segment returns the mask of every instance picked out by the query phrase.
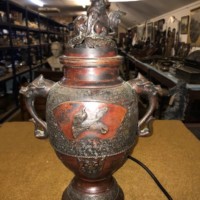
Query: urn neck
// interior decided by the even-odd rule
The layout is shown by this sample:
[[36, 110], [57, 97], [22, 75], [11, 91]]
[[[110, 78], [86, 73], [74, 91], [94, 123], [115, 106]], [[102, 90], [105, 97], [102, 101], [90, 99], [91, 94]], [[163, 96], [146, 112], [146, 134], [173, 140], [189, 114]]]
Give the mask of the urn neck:
[[122, 80], [119, 76], [119, 68], [122, 63], [122, 57], [120, 56], [109, 57], [97, 58], [80, 58], [74, 57], [65, 56], [61, 57], [61, 62], [64, 66], [64, 76], [61, 82], [62, 85], [66, 85], [74, 87], [99, 87], [112, 86], [117, 84], [121, 84]]

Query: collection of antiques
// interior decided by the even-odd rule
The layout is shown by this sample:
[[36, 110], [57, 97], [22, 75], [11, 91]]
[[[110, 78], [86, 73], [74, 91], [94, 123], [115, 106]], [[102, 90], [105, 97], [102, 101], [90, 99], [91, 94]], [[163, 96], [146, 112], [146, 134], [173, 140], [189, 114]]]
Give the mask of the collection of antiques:
[[[64, 66], [64, 76], [58, 83], [45, 79], [41, 75], [26, 87], [22, 87], [20, 91], [24, 96], [27, 108], [32, 116], [35, 124], [35, 136], [39, 138], [44, 138], [49, 137], [50, 142], [60, 160], [70, 169], [74, 172], [75, 176], [69, 185], [63, 193], [62, 200], [124, 200], [124, 193], [112, 174], [124, 164], [133, 148], [137, 140], [137, 135], [145, 135], [149, 133], [148, 126], [152, 114], [157, 105], [156, 87], [150, 82], [140, 76], [135, 79], [126, 82], [121, 79], [119, 75], [119, 68], [122, 63], [123, 59], [117, 52], [117, 48], [116, 44], [112, 38], [116, 31], [122, 12], [118, 11], [107, 12], [107, 1], [103, 0], [93, 0], [88, 10], [87, 16], [81, 16], [75, 19], [74, 24], [74, 33], [72, 38], [67, 42], [65, 54], [59, 59]], [[35, 112], [34, 105], [35, 98], [39, 96], [47, 97], [46, 111], [46, 122], [40, 119]], [[145, 94], [149, 101], [149, 107], [144, 117], [138, 121], [138, 95]]]
[[200, 53], [200, 49], [189, 54], [185, 59], [183, 64], [176, 68], [176, 76], [184, 80], [188, 83], [196, 84], [200, 84]]
[[187, 83], [196, 84], [200, 84], [200, 67], [199, 69], [200, 64], [200, 60], [199, 60], [195, 58], [199, 58], [200, 54], [200, 51], [198, 50], [191, 53], [186, 56], [185, 55], [187, 54], [189, 47], [189, 45], [181, 44], [182, 46], [186, 46], [184, 50], [182, 52], [180, 49], [180, 55], [184, 55], [184, 57], [180, 56], [169, 57], [155, 56], [157, 55], [152, 56], [148, 56], [143, 58], [140, 58], [141, 61], [150, 65], [161, 71], [165, 72], [169, 72], [174, 76], [179, 79], [183, 80]]
[[[65, 27], [59, 27], [59, 28], [53, 25], [51, 25], [46, 22], [40, 23], [40, 26], [37, 20], [38, 19], [32, 19], [27, 21], [28, 27], [31, 29], [37, 29], [49, 31], [56, 32], [60, 32], [60, 31], [64, 32], [62, 33], [67, 32], [67, 28]], [[22, 12], [11, 10], [9, 14], [9, 21], [12, 25], [13, 24], [21, 26], [26, 26], [26, 20]], [[0, 23], [7, 23], [8, 21], [7, 17], [6, 12], [4, 12], [0, 10]]]
[[7, 46], [11, 43], [10, 42], [8, 35], [9, 33], [7, 29], [1, 29], [0, 32], [0, 46]]
[[[179, 79], [183, 80], [187, 83], [196, 84], [200, 84], [200, 67], [199, 69], [200, 62], [193, 57], [199, 57], [200, 55], [198, 50], [194, 52], [190, 53], [191, 47], [190, 43], [179, 42], [179, 33], [176, 29], [172, 29], [169, 27], [167, 31], [162, 31], [161, 32], [162, 28], [158, 29], [155, 33], [155, 38], [154, 42], [148, 38], [145, 42], [141, 41], [137, 41], [134, 46], [130, 46], [130, 42], [127, 42], [127, 46], [124, 50], [128, 50], [131, 55], [145, 63], [147, 63], [159, 70], [166, 72], [166, 71], [172, 73], [172, 75]], [[186, 26], [182, 27], [182, 29]]]
[[5, 12], [1, 11], [0, 12], [0, 22], [4, 23], [7, 22], [7, 17]]
[[10, 17], [9, 15], [10, 19], [10, 22], [16, 25], [18, 25], [25, 26], [26, 24], [25, 20], [23, 16], [23, 13], [17, 11], [11, 10], [10, 13]]
[[[129, 72], [127, 76], [137, 76], [138, 71], [142, 71], [146, 74], [148, 74], [147, 77], [168, 88], [166, 96], [160, 96], [158, 109], [154, 116], [160, 119], [177, 119], [185, 121], [186, 120], [194, 122], [198, 119], [197, 114], [193, 117], [189, 117], [193, 109], [197, 107], [196, 105], [199, 100], [193, 100], [194, 97], [198, 99], [197, 95], [193, 96], [192, 95], [191, 89], [185, 86], [189, 83], [191, 87], [196, 87], [192, 84], [200, 84], [200, 50], [194, 50], [193, 47], [199, 47], [199, 24], [198, 20], [200, 15], [200, 9], [195, 9], [191, 11], [191, 20], [189, 20], [189, 16], [183, 16], [179, 22], [176, 18], [177, 25], [177, 29], [171, 28], [167, 21], [163, 20], [156, 22], [146, 23], [147, 34], [143, 34], [146, 30], [140, 31], [135, 26], [132, 30], [132, 36], [127, 37], [130, 33], [130, 30], [127, 31], [125, 43], [124, 42], [125, 47], [123, 49], [126, 53], [128, 57], [133, 55], [135, 59], [142, 62], [136, 62], [135, 67], [132, 61], [133, 66], [127, 62]], [[176, 81], [176, 85], [172, 88], [163, 80], [163, 84], [161, 78], [156, 76], [160, 73], [170, 81], [173, 79], [174, 85]], [[181, 41], [183, 37], [179, 37], [186, 33], [187, 43]], [[151, 73], [144, 70], [148, 70], [147, 64], [152, 71]], [[132, 44], [130, 44], [130, 38], [132, 37]], [[141, 101], [141, 105], [145, 104], [145, 102]], [[174, 15], [172, 19], [175, 19]], [[155, 68], [155, 71], [152, 69]]]
[[[28, 61], [28, 52], [26, 48], [27, 45], [34, 45], [44, 44], [51, 43], [57, 39], [59, 39], [57, 35], [53, 34], [49, 35], [46, 33], [42, 33], [31, 31], [29, 33], [27, 37], [27, 31], [13, 29], [10, 35], [9, 30], [4, 28], [0, 30], [0, 47], [5, 47], [5, 48], [10, 46], [10, 37], [12, 37], [12, 45], [16, 47], [19, 47], [19, 49], [16, 49], [15, 56], [14, 55], [15, 70], [16, 72], [22, 69], [22, 67], [26, 67], [28, 63], [32, 65], [35, 65], [40, 63], [39, 56], [39, 52], [36, 46], [33, 48], [30, 46], [30, 52], [29, 50], [30, 55]], [[3, 55], [5, 54], [9, 55], [11, 53], [6, 51], [0, 54], [0, 76], [3, 76], [9, 73], [13, 72], [12, 62], [10, 57]], [[22, 23], [18, 23], [23, 21], [21, 19], [22, 17], [22, 13], [12, 11], [9, 17], [11, 22], [17, 25], [23, 25]], [[0, 12], [1, 18], [1, 22], [5, 23], [8, 21], [7, 20], [3, 18], [5, 14], [4, 12]], [[46, 29], [45, 25], [41, 24], [41, 29]], [[45, 53], [44, 51], [48, 51], [49, 53], [49, 49], [47, 50], [43, 50], [43, 56]], [[53, 26], [51, 26], [51, 30], [53, 30]], [[47, 55], [46, 57], [44, 57], [45, 63]], [[25, 47], [24, 49], [22, 48]]]
[[[24, 68], [26, 68], [28, 63], [32, 63], [30, 64], [35, 65], [39, 62], [37, 58], [39, 57], [38, 52], [35, 48], [31, 48], [30, 51], [30, 57], [28, 57], [28, 54], [27, 49], [26, 49], [20, 48], [22, 49], [16, 49], [15, 54], [15, 61], [14, 59], [15, 71], [17, 72], [23, 69]], [[11, 73], [13, 72], [12, 61], [11, 57], [8, 55], [10, 55], [10, 51], [8, 50], [6, 50], [2, 56], [0, 62], [0, 76], [3, 76], [9, 73]]]

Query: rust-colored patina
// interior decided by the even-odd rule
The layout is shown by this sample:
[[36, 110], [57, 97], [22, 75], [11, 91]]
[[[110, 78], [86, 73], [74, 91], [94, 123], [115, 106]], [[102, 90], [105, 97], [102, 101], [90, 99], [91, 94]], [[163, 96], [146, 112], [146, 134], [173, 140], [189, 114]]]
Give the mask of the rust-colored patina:
[[[156, 89], [152, 83], [141, 77], [126, 82], [121, 79], [119, 75], [119, 68], [123, 61], [122, 57], [117, 54], [117, 48], [115, 43], [111, 38], [119, 21], [121, 11], [115, 11], [107, 14], [106, 9], [106, 1], [102, 0], [91, 0], [92, 4], [88, 10], [88, 15], [78, 17], [74, 23], [74, 37], [68, 41], [66, 53], [59, 59], [64, 66], [64, 77], [57, 83], [47, 80], [40, 76], [26, 87], [21, 89], [21, 93], [25, 96], [27, 106], [33, 118], [36, 126], [35, 133], [36, 137], [41, 138], [49, 137], [51, 144], [60, 160], [70, 169], [74, 172], [75, 176], [69, 185], [63, 193], [62, 200], [124, 200], [124, 195], [122, 190], [113, 177], [112, 174], [124, 164], [130, 152], [133, 148], [138, 134], [146, 135], [149, 129], [141, 130], [142, 126], [149, 121], [156, 106]], [[46, 122], [42, 121], [35, 112], [33, 107], [35, 96], [47, 96], [46, 115]], [[150, 105], [145, 116], [138, 123], [138, 94], [146, 94], [150, 102]], [[43, 127], [43, 131], [39, 129], [39, 125]]]

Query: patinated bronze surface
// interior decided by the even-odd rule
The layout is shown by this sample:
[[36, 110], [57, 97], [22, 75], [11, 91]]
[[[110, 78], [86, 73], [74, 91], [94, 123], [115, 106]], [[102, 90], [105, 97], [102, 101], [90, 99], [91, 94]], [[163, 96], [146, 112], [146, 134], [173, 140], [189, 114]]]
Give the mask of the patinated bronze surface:
[[[127, 156], [133, 148], [138, 133], [142, 135], [148, 134], [148, 128], [144, 130], [139, 129], [151, 119], [151, 115], [156, 106], [156, 90], [153, 84], [141, 77], [125, 83], [119, 76], [119, 68], [123, 61], [122, 57], [117, 55], [117, 48], [115, 43], [112, 39], [121, 16], [123, 12], [117, 11], [107, 14], [106, 10], [107, 4], [105, 0], [92, 0], [91, 5], [88, 10], [88, 15], [79, 17], [75, 21], [74, 37], [68, 41], [66, 53], [59, 59], [64, 66], [64, 77], [57, 83], [50, 82], [40, 77], [27, 87], [22, 89], [21, 93], [25, 94], [28, 108], [35, 120], [36, 125], [41, 124], [45, 132], [38, 134], [36, 130], [36, 136], [43, 137], [49, 136], [50, 142], [56, 153], [65, 166], [72, 170], [75, 176], [63, 194], [62, 200], [123, 200], [124, 196], [123, 191], [111, 175], [125, 163]], [[46, 118], [47, 122], [41, 121], [37, 116], [33, 108], [34, 98], [38, 95], [43, 95], [47, 96]], [[138, 94], [145, 94], [149, 97], [150, 104], [149, 108], [145, 116], [138, 123]]]

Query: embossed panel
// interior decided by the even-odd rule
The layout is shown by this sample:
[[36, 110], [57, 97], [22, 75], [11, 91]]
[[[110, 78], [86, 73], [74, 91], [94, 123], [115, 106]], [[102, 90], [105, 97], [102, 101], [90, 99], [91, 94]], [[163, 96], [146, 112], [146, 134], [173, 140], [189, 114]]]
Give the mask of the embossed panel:
[[81, 139], [87, 137], [91, 137], [91, 138], [95, 137], [103, 139], [109, 139], [114, 137], [116, 132], [120, 125], [123, 121], [127, 111], [124, 107], [118, 105], [95, 102], [83, 102], [85, 103], [77, 102], [67, 102], [60, 105], [53, 110], [54, 116], [59, 128], [63, 133], [68, 140]]

